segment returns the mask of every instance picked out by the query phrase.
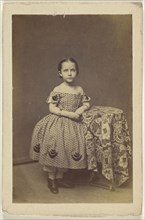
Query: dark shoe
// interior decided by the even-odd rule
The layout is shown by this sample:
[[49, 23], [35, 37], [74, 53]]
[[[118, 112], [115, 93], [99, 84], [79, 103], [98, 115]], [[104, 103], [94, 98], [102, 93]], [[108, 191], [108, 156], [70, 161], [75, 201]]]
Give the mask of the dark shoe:
[[58, 187], [67, 188], [72, 188], [75, 186], [73, 184], [66, 182], [62, 179], [60, 178], [61, 179], [57, 179], [57, 185]]
[[55, 178], [54, 180], [48, 179], [48, 187], [52, 193], [57, 194], [58, 193], [58, 189]]

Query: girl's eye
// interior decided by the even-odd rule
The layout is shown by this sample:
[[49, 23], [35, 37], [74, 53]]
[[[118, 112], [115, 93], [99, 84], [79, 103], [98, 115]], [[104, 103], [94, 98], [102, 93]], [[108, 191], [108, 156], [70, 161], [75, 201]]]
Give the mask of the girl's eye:
[[72, 72], [76, 72], [76, 69], [71, 69]]

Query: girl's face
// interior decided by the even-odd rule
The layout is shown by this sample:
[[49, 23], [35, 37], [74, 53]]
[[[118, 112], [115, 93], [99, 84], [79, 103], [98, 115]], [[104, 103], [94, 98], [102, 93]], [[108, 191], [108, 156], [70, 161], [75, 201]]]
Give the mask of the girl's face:
[[66, 61], [62, 63], [62, 67], [60, 73], [59, 71], [59, 75], [63, 78], [63, 80], [69, 84], [73, 83], [77, 75], [77, 72], [75, 63], [74, 63], [70, 61]]

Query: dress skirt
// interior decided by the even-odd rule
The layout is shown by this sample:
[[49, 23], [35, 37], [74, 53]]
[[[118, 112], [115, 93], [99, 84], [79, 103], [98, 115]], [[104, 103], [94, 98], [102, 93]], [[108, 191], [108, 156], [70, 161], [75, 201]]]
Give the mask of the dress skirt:
[[[58, 116], [54, 114], [50, 113], [50, 114], [46, 116], [37, 123], [35, 127], [33, 132], [30, 153], [30, 157], [34, 160], [38, 160], [41, 165], [59, 168], [80, 169], [87, 167], [87, 161], [84, 130], [85, 129], [82, 121], [76, 121], [66, 117]], [[59, 93], [59, 100], [58, 104], [60, 108], [71, 111], [75, 111], [82, 103], [82, 96], [80, 95], [69, 94], [65, 94]], [[51, 99], [49, 97], [49, 102], [52, 101], [52, 96]], [[56, 101], [56, 94], [55, 99]]]

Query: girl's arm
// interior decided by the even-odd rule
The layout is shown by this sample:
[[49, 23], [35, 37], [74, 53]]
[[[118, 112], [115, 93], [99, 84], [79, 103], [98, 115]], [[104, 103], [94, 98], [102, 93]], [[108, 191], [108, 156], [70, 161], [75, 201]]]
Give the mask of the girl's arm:
[[55, 105], [57, 104], [49, 103], [49, 110], [50, 112], [59, 116], [67, 117], [71, 119], [75, 119], [75, 120], [79, 119], [80, 115], [76, 112], [72, 112], [61, 110]]
[[90, 108], [90, 102], [89, 104], [90, 98], [91, 97], [86, 96], [84, 92], [82, 87], [79, 87], [79, 91], [81, 95], [82, 94], [83, 95], [82, 106], [78, 108], [75, 112], [80, 115], [81, 115], [87, 110]]
[[91, 103], [87, 102], [85, 103], [74, 112], [78, 114], [81, 115], [87, 110], [90, 108], [90, 104]]

